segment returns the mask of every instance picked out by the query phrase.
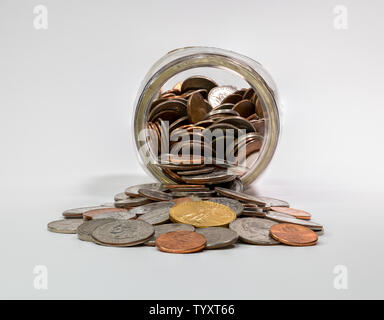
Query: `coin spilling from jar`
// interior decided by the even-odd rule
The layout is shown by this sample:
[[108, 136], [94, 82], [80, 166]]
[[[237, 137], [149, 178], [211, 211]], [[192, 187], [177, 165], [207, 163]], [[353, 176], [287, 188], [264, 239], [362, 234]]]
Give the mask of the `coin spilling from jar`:
[[185, 185], [177, 184], [165, 184], [155, 183], [132, 186], [114, 196], [114, 202], [80, 208], [66, 210], [62, 213], [63, 219], [48, 223], [48, 230], [55, 233], [77, 234], [78, 239], [104, 246], [123, 247], [140, 246], [140, 245], [156, 247], [159, 251], [169, 253], [191, 253], [228, 247], [236, 248], [240, 243], [258, 245], [312, 246], [317, 244], [319, 236], [325, 231], [322, 225], [313, 221], [310, 213], [304, 210], [291, 208], [288, 202], [274, 198], [244, 193], [241, 181], [237, 178], [227, 187], [204, 184]]

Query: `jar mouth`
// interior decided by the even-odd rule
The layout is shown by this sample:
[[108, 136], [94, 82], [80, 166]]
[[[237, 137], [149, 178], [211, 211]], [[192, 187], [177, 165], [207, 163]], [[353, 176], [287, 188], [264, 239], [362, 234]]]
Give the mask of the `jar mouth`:
[[153, 101], [157, 98], [160, 91], [164, 84], [175, 76], [185, 71], [198, 68], [214, 68], [226, 70], [233, 73], [248, 83], [250, 87], [254, 89], [260, 99], [262, 109], [264, 114], [265, 124], [263, 143], [257, 157], [254, 161], [249, 171], [241, 177], [243, 184], [247, 185], [254, 181], [264, 170], [268, 165], [272, 158], [277, 146], [280, 129], [280, 125], [277, 96], [275, 87], [271, 77], [259, 63], [249, 58], [231, 51], [217, 48], [203, 47], [185, 47], [187, 48], [176, 49], [171, 51], [163, 57], [150, 69], [143, 82], [136, 100], [136, 109], [134, 115], [134, 136], [136, 145], [139, 151], [140, 160], [151, 174], [161, 182], [168, 183], [174, 182], [159, 167], [155, 165], [156, 161], [151, 154], [150, 146], [141, 135], [146, 126], [149, 109]]

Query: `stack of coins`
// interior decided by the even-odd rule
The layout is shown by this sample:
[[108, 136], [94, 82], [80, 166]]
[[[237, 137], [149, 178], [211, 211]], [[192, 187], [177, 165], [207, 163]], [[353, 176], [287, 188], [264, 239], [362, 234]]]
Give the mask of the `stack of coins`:
[[148, 246], [156, 246], [159, 251], [171, 253], [191, 253], [209, 249], [217, 249], [231, 246], [236, 248], [239, 242], [256, 245], [268, 245], [311, 246], [317, 244], [318, 238], [323, 232], [323, 226], [311, 220], [311, 214], [303, 210], [291, 208], [286, 201], [263, 196], [253, 195], [239, 191], [243, 189], [240, 181], [231, 189], [220, 187], [211, 188], [207, 185], [180, 185], [155, 183], [138, 185], [129, 187], [123, 192], [116, 194], [113, 202], [100, 205], [66, 210], [62, 214], [65, 219], [54, 221], [48, 224], [48, 230], [53, 232], [77, 234], [80, 240], [93, 242], [100, 245], [126, 247], [141, 245]]

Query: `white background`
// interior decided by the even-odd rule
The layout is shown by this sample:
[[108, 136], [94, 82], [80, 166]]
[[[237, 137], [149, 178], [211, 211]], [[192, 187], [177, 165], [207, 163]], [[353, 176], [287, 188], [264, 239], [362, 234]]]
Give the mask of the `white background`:
[[[28, 298], [187, 299], [342, 298], [383, 298], [383, 174], [383, 88], [384, 54], [382, 13], [384, 8], [382, 1], [222, 1], [79, 1], [12, 1], [0, 0], [0, 243], [1, 251], [0, 298]], [[278, 151], [266, 172], [252, 187], [262, 194], [288, 200], [292, 206], [311, 211], [315, 220], [325, 225], [325, 235], [321, 237], [318, 246], [308, 248], [240, 246], [234, 249], [210, 251], [192, 255], [173, 255], [161, 253], [154, 248], [108, 248], [78, 241], [75, 235], [50, 234], [45, 228], [48, 222], [59, 218], [64, 209], [109, 201], [127, 186], [152, 180], [140, 167], [131, 135], [133, 104], [141, 80], [154, 62], [171, 49], [192, 45], [216, 46], [239, 52], [261, 62], [273, 76], [283, 102], [283, 129]], [[48, 9], [48, 30], [36, 30], [33, 25], [33, 7], [43, 3]], [[36, 290], [33, 285], [35, 264], [48, 267], [48, 290]], [[348, 10], [348, 30], [337, 30], [334, 25], [334, 6], [344, 4]], [[344, 264], [348, 270], [348, 290], [335, 290], [333, 268]]]

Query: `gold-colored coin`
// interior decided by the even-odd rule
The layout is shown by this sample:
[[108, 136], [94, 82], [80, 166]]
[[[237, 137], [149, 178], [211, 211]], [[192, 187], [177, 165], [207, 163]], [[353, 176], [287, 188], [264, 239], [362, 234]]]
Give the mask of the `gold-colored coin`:
[[236, 219], [236, 213], [230, 208], [224, 205], [217, 203], [209, 201], [192, 201], [188, 202], [185, 202], [178, 204], [171, 208], [169, 212], [170, 218], [173, 222], [181, 223], [185, 224], [189, 224], [199, 228], [219, 226], [226, 226], [230, 223]]

